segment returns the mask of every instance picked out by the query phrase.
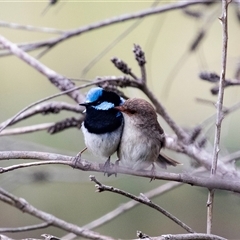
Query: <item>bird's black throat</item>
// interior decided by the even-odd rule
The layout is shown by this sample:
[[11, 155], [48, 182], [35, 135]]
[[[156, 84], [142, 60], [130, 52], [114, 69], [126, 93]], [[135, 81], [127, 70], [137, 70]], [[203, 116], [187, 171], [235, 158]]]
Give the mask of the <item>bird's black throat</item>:
[[84, 121], [84, 125], [85, 127], [90, 133], [99, 134], [107, 133], [112, 132], [119, 128], [123, 122], [123, 118], [122, 113], [114, 109], [104, 110], [97, 110], [91, 107], [87, 107], [87, 112], [86, 117]]

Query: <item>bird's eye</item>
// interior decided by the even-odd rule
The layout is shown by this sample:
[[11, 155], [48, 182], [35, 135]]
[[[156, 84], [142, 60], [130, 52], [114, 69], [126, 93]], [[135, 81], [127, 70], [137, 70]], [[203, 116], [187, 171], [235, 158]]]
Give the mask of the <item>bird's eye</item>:
[[127, 112], [131, 114], [135, 114], [136, 112], [136, 111], [132, 109], [128, 109]]

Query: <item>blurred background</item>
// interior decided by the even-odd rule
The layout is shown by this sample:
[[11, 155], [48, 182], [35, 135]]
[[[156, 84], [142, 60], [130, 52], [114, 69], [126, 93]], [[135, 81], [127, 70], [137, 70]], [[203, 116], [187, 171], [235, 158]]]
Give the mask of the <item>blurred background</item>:
[[[58, 73], [69, 78], [92, 80], [98, 76], [118, 76], [123, 75], [113, 65], [110, 60], [114, 56], [126, 61], [138, 77], [141, 73], [132, 53], [133, 44], [139, 44], [145, 52], [147, 61], [147, 79], [149, 87], [163, 104], [172, 118], [182, 127], [191, 128], [201, 123], [216, 112], [213, 104], [198, 102], [197, 97], [215, 102], [218, 97], [210, 92], [212, 84], [199, 79], [199, 72], [206, 71], [221, 73], [222, 26], [218, 19], [221, 15], [221, 0], [213, 4], [193, 6], [186, 11], [180, 9], [112, 25], [82, 34], [64, 41], [53, 48], [40, 58], [41, 62]], [[29, 203], [42, 210], [72, 223], [83, 226], [129, 200], [125, 198], [111, 193], [95, 193], [95, 186], [89, 179], [90, 172], [83, 172], [60, 166], [45, 166], [18, 170], [0, 175], [0, 186], [18, 196], [25, 198]], [[49, 1], [0, 1], [1, 35], [15, 43], [27, 43], [56, 38], [58, 34], [51, 34], [38, 31], [29, 31], [5, 27], [5, 23], [14, 23], [64, 30], [71, 30], [120, 15], [141, 11], [155, 5], [179, 3], [184, 1], [161, 1], [157, 2], [147, 1], [60, 1], [48, 7]], [[0, 56], [0, 77], [1, 81], [0, 94], [0, 121], [3, 122], [31, 103], [60, 91], [50, 83], [48, 79], [15, 56]], [[172, 233], [184, 233], [184, 230], [159, 213], [144, 206], [139, 206], [95, 230], [115, 238], [136, 238], [136, 231], [139, 230], [151, 236]], [[182, 186], [152, 200], [199, 232], [206, 232], [206, 213], [207, 189], [183, 185]], [[0, 137], [0, 150], [34, 150], [66, 154], [74, 156], [84, 148], [83, 135], [79, 129], [71, 129], [51, 136], [45, 131], [10, 137]], [[216, 191], [214, 210], [213, 233], [232, 239], [238, 239], [239, 235], [240, 205], [240, 196], [225, 192]], [[240, 34], [239, 5], [231, 4], [229, 8], [229, 36], [227, 78], [233, 79], [240, 64]], [[108, 178], [94, 173], [101, 181], [138, 195], [165, 183], [164, 181], [155, 181], [122, 175]], [[221, 145], [221, 156], [226, 155], [239, 149], [240, 135], [239, 127], [240, 113], [236, 111], [226, 117], [223, 123]], [[0, 202], [0, 227], [15, 227], [35, 224], [39, 221]], [[64, 111], [59, 114], [33, 117], [16, 125], [23, 126], [60, 120], [75, 115]], [[41, 234], [46, 233], [61, 237], [66, 233], [53, 227], [24, 233], [5, 234], [12, 238], [40, 237]], [[230, 87], [225, 90], [224, 107], [230, 107], [239, 101], [240, 87]], [[169, 167], [170, 172], [191, 172], [192, 168], [187, 157], [167, 151], [168, 155], [185, 164], [174, 169]], [[120, 35], [131, 27], [131, 31], [90, 67], [91, 62]], [[203, 129], [209, 141], [208, 147], [210, 153], [214, 132], [214, 120]], [[202, 29], [207, 33], [194, 51], [189, 50]], [[130, 97], [145, 97], [139, 90], [128, 88], [123, 91]], [[160, 116], [159, 120], [168, 135], [173, 133]], [[1, 167], [19, 163], [19, 160], [1, 161]], [[69, 97], [65, 96], [54, 100], [76, 104]], [[42, 53], [43, 48], [28, 53], [35, 57]], [[84, 157], [89, 160], [96, 160], [89, 152], [85, 152]], [[191, 13], [197, 13], [200, 17], [193, 17]], [[89, 89], [84, 89], [80, 91], [85, 94]]]

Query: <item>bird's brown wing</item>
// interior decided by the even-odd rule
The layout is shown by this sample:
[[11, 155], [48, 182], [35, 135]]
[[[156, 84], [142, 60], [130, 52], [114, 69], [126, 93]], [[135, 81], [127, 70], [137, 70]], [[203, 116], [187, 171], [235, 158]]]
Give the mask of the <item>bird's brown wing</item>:
[[[180, 162], [174, 160], [167, 156], [162, 153], [160, 153], [156, 161], [156, 164], [160, 167], [166, 169], [168, 165], [169, 166], [176, 166], [182, 163], [178, 163]], [[156, 130], [157, 134], [158, 134], [158, 138], [160, 142], [161, 146], [161, 148], [165, 147], [165, 135], [163, 130], [159, 123], [155, 126], [158, 126]]]

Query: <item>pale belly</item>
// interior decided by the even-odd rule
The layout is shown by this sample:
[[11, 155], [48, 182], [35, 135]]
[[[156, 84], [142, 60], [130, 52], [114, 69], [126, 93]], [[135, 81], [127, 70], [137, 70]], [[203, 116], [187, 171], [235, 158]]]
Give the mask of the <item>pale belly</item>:
[[134, 131], [134, 129], [127, 129], [129, 130], [124, 132], [122, 137], [120, 146], [118, 152], [118, 156], [120, 160], [120, 164], [124, 166], [125, 167], [130, 168], [136, 170], [140, 170], [148, 168], [157, 158], [159, 154], [160, 150], [160, 148], [153, 139], [146, 138], [143, 134], [138, 131]]
[[114, 132], [102, 134], [97, 134], [89, 133], [87, 129], [82, 124], [82, 131], [84, 135], [84, 137], [85, 143], [88, 149], [96, 156], [101, 158], [105, 158], [105, 159], [109, 157], [114, 153], [115, 153], [119, 145], [122, 131], [122, 126], [121, 126], [116, 130]]

